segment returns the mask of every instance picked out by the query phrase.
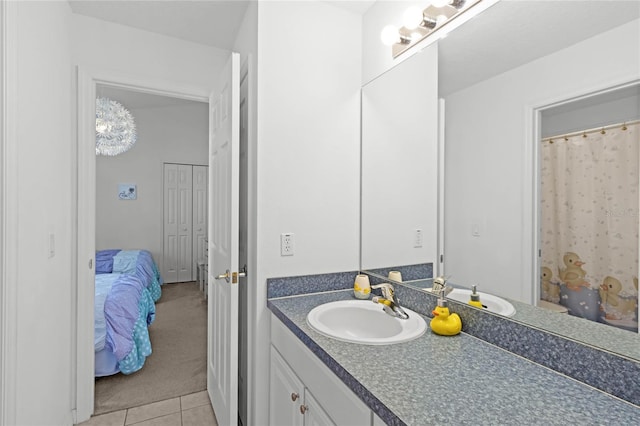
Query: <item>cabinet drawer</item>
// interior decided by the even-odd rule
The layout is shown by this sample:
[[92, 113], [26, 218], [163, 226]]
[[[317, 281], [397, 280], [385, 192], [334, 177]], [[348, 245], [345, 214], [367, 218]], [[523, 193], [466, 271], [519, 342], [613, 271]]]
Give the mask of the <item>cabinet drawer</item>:
[[370, 409], [321, 361], [276, 317], [272, 313], [271, 318], [271, 342], [318, 402], [337, 425], [370, 425], [372, 413]]

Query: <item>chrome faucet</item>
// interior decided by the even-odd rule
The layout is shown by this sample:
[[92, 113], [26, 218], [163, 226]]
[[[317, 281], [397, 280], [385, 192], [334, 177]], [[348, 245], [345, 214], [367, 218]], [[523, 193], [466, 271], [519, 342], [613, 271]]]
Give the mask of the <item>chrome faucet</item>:
[[372, 289], [381, 289], [383, 297], [375, 296], [371, 299], [375, 303], [379, 303], [383, 305], [383, 310], [388, 314], [394, 317], [402, 319], [408, 319], [409, 315], [403, 310], [397, 298], [394, 293], [394, 288], [391, 284], [387, 283], [380, 284], [371, 286]]
[[447, 296], [453, 289], [452, 287], [446, 285], [446, 278], [443, 276], [439, 276], [435, 278], [434, 277], [431, 292], [436, 293], [438, 296], [443, 297]]

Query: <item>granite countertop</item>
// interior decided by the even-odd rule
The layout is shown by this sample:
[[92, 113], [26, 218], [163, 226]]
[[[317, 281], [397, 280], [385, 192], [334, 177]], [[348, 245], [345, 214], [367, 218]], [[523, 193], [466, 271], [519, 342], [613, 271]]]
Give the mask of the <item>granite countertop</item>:
[[450, 337], [435, 335], [429, 330], [421, 337], [412, 341], [393, 345], [375, 346], [348, 343], [329, 338], [312, 330], [306, 321], [307, 313], [317, 305], [337, 300], [353, 299], [352, 290], [330, 292], [268, 299], [268, 308], [380, 417], [389, 424], [423, 425], [428, 424], [565, 424], [629, 424], [640, 417], [640, 408], [464, 333]]

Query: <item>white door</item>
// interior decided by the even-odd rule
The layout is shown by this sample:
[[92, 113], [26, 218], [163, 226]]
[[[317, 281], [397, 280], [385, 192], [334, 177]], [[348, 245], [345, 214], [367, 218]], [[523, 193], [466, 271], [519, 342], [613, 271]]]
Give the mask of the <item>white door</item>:
[[179, 282], [192, 281], [192, 263], [192, 243], [193, 239], [192, 232], [192, 165], [164, 164], [164, 233], [163, 276], [165, 282]]
[[193, 241], [192, 277], [197, 277], [197, 263], [205, 259], [205, 244], [207, 237], [207, 224], [208, 218], [207, 211], [208, 171], [208, 166], [194, 166], [193, 167]]
[[178, 165], [178, 172], [178, 263], [177, 268], [178, 282], [192, 281], [192, 223], [193, 219], [192, 214], [192, 166], [188, 165]]
[[209, 204], [209, 270], [212, 276], [209, 276], [207, 388], [218, 423], [222, 425], [237, 425], [238, 399], [238, 276], [239, 194], [239, 54], [232, 53], [221, 75], [217, 91], [210, 99], [210, 133], [209, 162], [211, 194]]
[[177, 208], [178, 186], [178, 165], [174, 164], [164, 164], [163, 207], [163, 269], [162, 274], [164, 281], [168, 283], [177, 281], [177, 273], [178, 255], [177, 251], [178, 245], [178, 238], [177, 231], [178, 227]]

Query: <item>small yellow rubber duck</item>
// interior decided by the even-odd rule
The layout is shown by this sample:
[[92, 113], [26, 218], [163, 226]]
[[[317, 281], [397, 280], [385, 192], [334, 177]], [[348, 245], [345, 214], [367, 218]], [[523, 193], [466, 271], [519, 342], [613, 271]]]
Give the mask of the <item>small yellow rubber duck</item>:
[[456, 335], [461, 332], [462, 325], [460, 317], [457, 313], [450, 313], [450, 312], [445, 299], [438, 300], [438, 304], [432, 312], [434, 316], [430, 322], [430, 326], [433, 332], [440, 335], [449, 336]]

